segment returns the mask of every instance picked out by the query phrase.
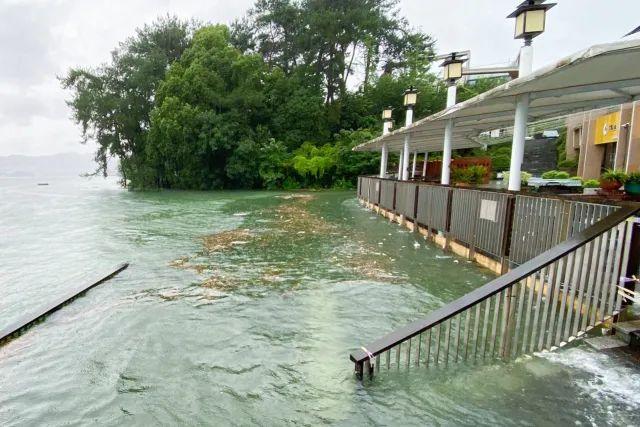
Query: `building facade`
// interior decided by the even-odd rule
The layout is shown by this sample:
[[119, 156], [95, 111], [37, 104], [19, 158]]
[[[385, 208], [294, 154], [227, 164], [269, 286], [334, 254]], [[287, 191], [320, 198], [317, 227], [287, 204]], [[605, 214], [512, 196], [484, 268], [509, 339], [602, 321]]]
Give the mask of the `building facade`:
[[597, 179], [605, 169], [616, 169], [631, 172], [640, 171], [640, 103], [634, 102], [616, 106], [579, 113], [567, 117], [566, 122], [567, 131], [566, 148], [567, 160], [577, 160], [577, 174], [585, 179]]

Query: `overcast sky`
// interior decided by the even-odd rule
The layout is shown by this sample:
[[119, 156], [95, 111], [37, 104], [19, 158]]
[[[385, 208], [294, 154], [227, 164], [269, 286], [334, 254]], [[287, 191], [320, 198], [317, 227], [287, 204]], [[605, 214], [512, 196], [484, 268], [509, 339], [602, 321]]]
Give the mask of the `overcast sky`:
[[[0, 0], [0, 136], [0, 155], [17, 154], [39, 155], [66, 152], [91, 152], [93, 147], [79, 145], [80, 131], [70, 119], [70, 111], [64, 101], [70, 95], [60, 88], [56, 76], [75, 66], [94, 66], [108, 60], [110, 51], [122, 40], [133, 33], [136, 28], [160, 15], [174, 14], [184, 18], [195, 17], [202, 21], [229, 23], [235, 18], [243, 15], [254, 0], [19, 0]], [[517, 57], [520, 42], [513, 39], [513, 21], [505, 19], [520, 0], [401, 0], [400, 7], [413, 26], [418, 27], [436, 38], [438, 52], [471, 49], [473, 66], [504, 63]], [[534, 41], [535, 52], [534, 67], [539, 67], [593, 44], [619, 40], [622, 35], [640, 24], [640, 0], [556, 0], [558, 4], [548, 15], [547, 32]]]

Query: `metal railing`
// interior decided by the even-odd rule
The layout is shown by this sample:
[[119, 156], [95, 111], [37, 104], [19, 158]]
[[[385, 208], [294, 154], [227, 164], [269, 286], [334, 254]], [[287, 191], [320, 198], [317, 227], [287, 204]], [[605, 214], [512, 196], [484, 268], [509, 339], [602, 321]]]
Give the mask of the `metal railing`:
[[[615, 209], [603, 219], [588, 227], [589, 220], [594, 221], [597, 215], [574, 215], [580, 225], [569, 239], [557, 244], [500, 277], [435, 311], [424, 319], [412, 323], [350, 354], [358, 375], [379, 371], [381, 367], [394, 368], [417, 366], [446, 366], [454, 363], [500, 359], [507, 360], [524, 354], [542, 350], [551, 350], [563, 346], [619, 312], [622, 298], [617, 293], [617, 286], [629, 260], [629, 244], [632, 227], [627, 219], [640, 213], [639, 205], [625, 206]], [[593, 206], [575, 205], [576, 209], [595, 210]]]
[[359, 195], [361, 199], [415, 222], [428, 231], [442, 232], [451, 241], [455, 241], [469, 248], [469, 258], [479, 251], [501, 263], [503, 273], [508, 268], [520, 265], [593, 224], [616, 210], [617, 206], [584, 202], [560, 197], [518, 195], [502, 191], [458, 188], [446, 186], [367, 177], [360, 177], [358, 181]]

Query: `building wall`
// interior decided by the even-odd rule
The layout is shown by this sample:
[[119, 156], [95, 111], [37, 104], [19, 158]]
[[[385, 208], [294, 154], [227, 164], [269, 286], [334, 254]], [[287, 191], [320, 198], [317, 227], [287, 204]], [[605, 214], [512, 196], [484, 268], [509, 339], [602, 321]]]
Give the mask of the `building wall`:
[[614, 144], [595, 144], [596, 134], [601, 129], [596, 129], [598, 117], [614, 112], [620, 112], [620, 119], [618, 140], [615, 144], [615, 152], [613, 156], [613, 166], [626, 172], [636, 171], [640, 170], [640, 104], [635, 102], [613, 107], [589, 111], [572, 115], [566, 118], [567, 133], [566, 150], [566, 159], [577, 159], [578, 163], [577, 174], [585, 179], [597, 179], [601, 173], [607, 150], [613, 150]]

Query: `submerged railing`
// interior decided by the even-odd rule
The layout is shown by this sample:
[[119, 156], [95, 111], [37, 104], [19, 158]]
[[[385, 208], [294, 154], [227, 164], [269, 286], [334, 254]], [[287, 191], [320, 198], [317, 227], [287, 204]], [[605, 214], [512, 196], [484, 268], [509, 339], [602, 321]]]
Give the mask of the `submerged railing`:
[[[623, 299], [616, 291], [627, 271], [632, 223], [627, 220], [640, 212], [638, 205], [609, 206], [573, 201], [534, 201], [515, 195], [514, 225], [509, 235], [534, 249], [519, 256], [522, 264], [496, 279], [437, 310], [424, 319], [412, 323], [352, 353], [350, 357], [359, 376], [386, 368], [420, 366], [431, 367], [471, 361], [476, 362], [499, 359], [508, 360], [524, 354], [561, 347], [618, 313]], [[371, 186], [362, 182], [359, 197], [366, 199], [362, 192]], [[511, 241], [510, 248], [518, 248], [518, 241]], [[420, 196], [416, 215], [420, 219]], [[522, 215], [517, 215], [519, 202]], [[570, 218], [564, 222], [557, 218]]]

